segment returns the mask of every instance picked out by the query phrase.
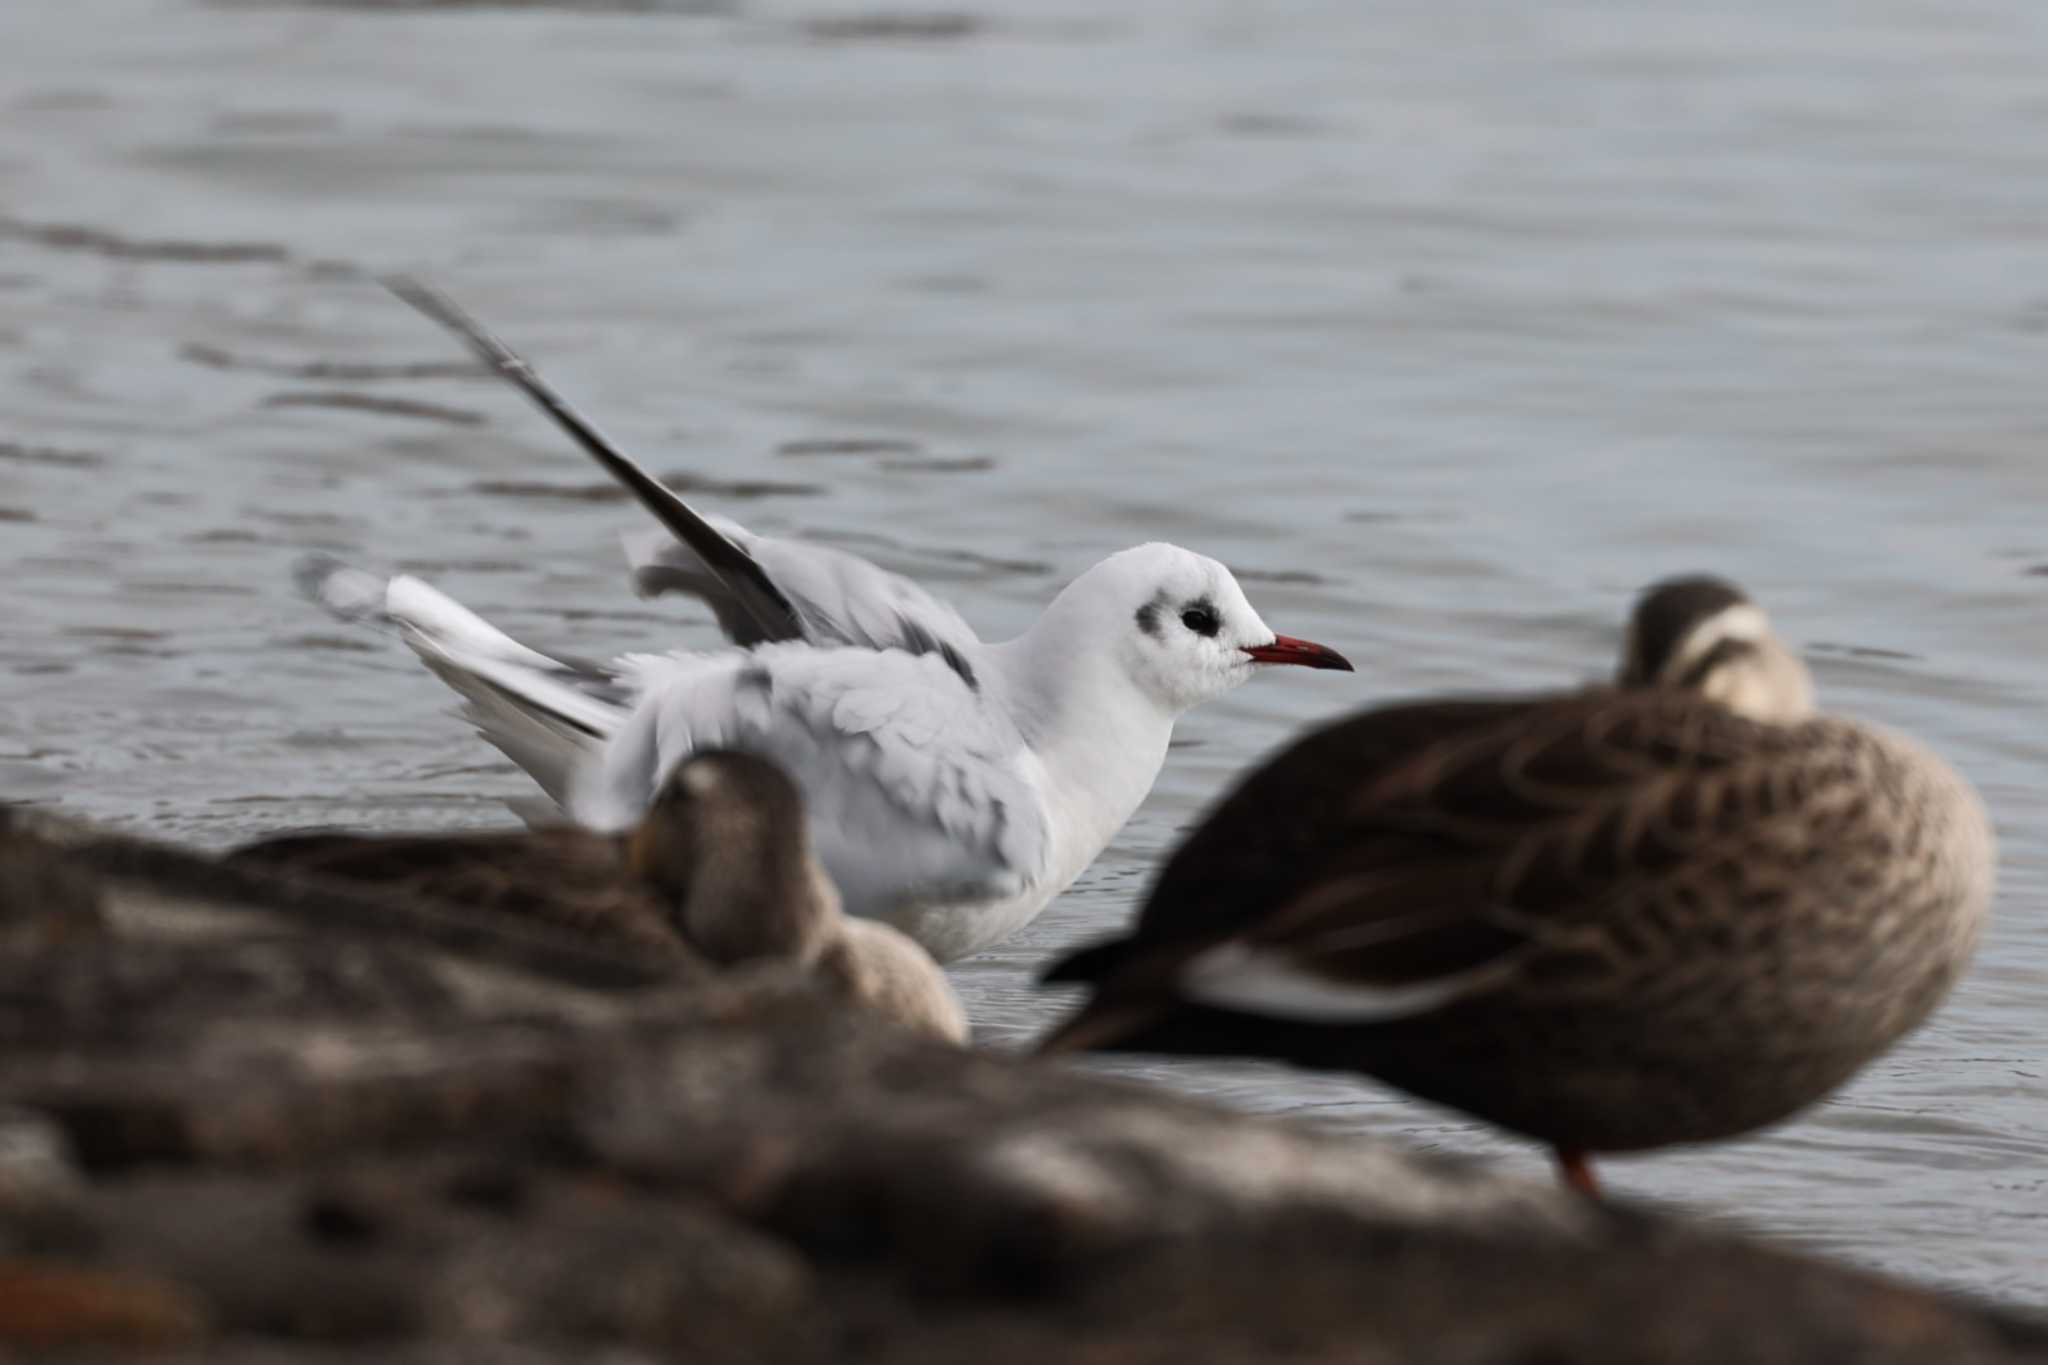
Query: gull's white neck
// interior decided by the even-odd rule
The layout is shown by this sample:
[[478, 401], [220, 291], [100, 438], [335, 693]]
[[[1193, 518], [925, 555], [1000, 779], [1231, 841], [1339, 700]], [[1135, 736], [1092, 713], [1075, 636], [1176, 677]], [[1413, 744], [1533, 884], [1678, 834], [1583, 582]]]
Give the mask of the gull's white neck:
[[1091, 863], [1147, 796], [1165, 758], [1174, 718], [1135, 685], [1114, 659], [1062, 650], [1058, 625], [1043, 618], [1033, 629], [1011, 641], [985, 647], [986, 685], [1014, 718], [1034, 758], [1043, 768], [1053, 826], [1055, 887], [1063, 887]]

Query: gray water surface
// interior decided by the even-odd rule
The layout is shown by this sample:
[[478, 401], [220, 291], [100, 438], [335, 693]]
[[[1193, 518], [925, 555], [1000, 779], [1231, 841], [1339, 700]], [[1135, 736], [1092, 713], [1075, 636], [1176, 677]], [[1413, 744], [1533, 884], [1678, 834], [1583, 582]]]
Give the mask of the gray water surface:
[[[0, 9], [0, 791], [209, 846], [312, 822], [397, 828], [497, 825], [525, 781], [448, 715], [450, 696], [391, 640], [329, 624], [291, 594], [288, 566], [310, 547], [425, 573], [516, 635], [577, 653], [714, 640], [705, 612], [627, 593], [614, 537], [640, 521], [545, 423], [370, 281], [377, 270], [422, 269], [458, 294], [653, 466], [759, 529], [833, 539], [943, 590], [991, 639], [1019, 629], [1068, 576], [1124, 544], [1166, 537], [1230, 561], [1271, 623], [1349, 652], [1360, 673], [1268, 676], [1186, 720], [1153, 798], [1082, 882], [1018, 939], [956, 971], [982, 1038], [1005, 1046], [1039, 1033], [1064, 1004], [1029, 985], [1047, 955], [1123, 923], [1154, 860], [1238, 771], [1311, 720], [1417, 689], [1550, 686], [1604, 671], [1629, 594], [1654, 575], [1706, 566], [1744, 579], [1807, 650], [1831, 704], [1926, 736], [1982, 786], [2004, 840], [1999, 918], [1973, 975], [1933, 1024], [1813, 1116], [1756, 1140], [1611, 1164], [1614, 1188], [1960, 1287], [2037, 1297], [2048, 1248], [2048, 1095], [2042, 1077], [2048, 577], [2048, 10], [2032, 0], [1676, 3], [1353, 0], [1020, 0], [886, 21], [847, 4], [321, 5], [75, 0]], [[1249, 1107], [1540, 1170], [1540, 1154], [1363, 1082], [1259, 1067], [1132, 1064], [1115, 1068]]]

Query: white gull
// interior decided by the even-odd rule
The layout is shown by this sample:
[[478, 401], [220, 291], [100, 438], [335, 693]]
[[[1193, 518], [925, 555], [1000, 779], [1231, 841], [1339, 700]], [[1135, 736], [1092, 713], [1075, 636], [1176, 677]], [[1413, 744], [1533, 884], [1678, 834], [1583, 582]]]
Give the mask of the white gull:
[[892, 923], [944, 962], [984, 949], [1024, 926], [1092, 862], [1152, 788], [1177, 716], [1242, 684], [1262, 663], [1350, 669], [1332, 649], [1273, 633], [1220, 562], [1154, 542], [1112, 555], [1067, 584], [1026, 633], [1006, 643], [983, 643], [956, 612], [907, 580], [841, 550], [755, 535], [729, 521], [703, 518], [621, 453], [519, 359], [437, 293], [403, 282], [400, 295], [458, 333], [495, 369], [534, 399], [667, 527], [674, 540], [628, 543], [641, 592], [684, 591], [708, 602], [735, 649], [624, 655], [605, 666], [556, 659], [519, 643], [416, 577], [382, 579], [324, 558], [307, 561], [301, 581], [317, 600], [343, 617], [384, 619], [460, 695], [479, 730], [534, 778], [569, 818], [596, 829], [620, 830], [639, 820], [669, 770], [694, 750], [717, 746], [752, 752], [779, 763], [802, 787], [816, 853], [839, 888], [848, 912]]

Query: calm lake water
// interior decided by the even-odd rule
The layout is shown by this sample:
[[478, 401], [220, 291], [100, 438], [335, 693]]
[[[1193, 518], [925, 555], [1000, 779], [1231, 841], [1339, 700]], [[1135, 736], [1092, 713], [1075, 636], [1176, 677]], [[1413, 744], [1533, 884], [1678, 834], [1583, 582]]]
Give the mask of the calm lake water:
[[[525, 781], [449, 716], [450, 695], [393, 642], [328, 624], [292, 594], [288, 566], [310, 547], [425, 573], [518, 635], [577, 652], [715, 639], [706, 613], [627, 592], [614, 537], [639, 519], [543, 421], [370, 280], [381, 269], [425, 270], [496, 326], [652, 466], [758, 528], [835, 540], [940, 588], [991, 638], [1020, 629], [1066, 577], [1126, 543], [1166, 537], [1230, 561], [1274, 626], [1344, 648], [1361, 672], [1267, 677], [1187, 719], [1153, 798], [1083, 881], [1020, 938], [956, 971], [982, 1038], [1006, 1046], [1037, 1034], [1064, 1005], [1029, 984], [1047, 954], [1124, 922], [1156, 857], [1236, 772], [1308, 722], [1403, 692], [1563, 684], [1605, 671], [1630, 592], [1657, 574], [1708, 567], [1745, 580], [1809, 654], [1829, 703], [1924, 735], [1978, 782], [1997, 813], [2005, 857], [1998, 920], [1973, 974], [1935, 1022], [1822, 1110], [1761, 1140], [1611, 1164], [1613, 1187], [1873, 1264], [1987, 1292], [2038, 1297], [2047, 1254], [2048, 719], [2048, 9], [2030, 0], [1674, 3], [1351, 0], [1020, 0], [894, 22], [834, 4], [313, 5], [76, 0], [0, 8], [0, 791], [209, 846], [310, 822], [398, 828], [496, 825]], [[1365, 1083], [1253, 1066], [1118, 1066], [1237, 1105], [1544, 1171], [1539, 1154]]]

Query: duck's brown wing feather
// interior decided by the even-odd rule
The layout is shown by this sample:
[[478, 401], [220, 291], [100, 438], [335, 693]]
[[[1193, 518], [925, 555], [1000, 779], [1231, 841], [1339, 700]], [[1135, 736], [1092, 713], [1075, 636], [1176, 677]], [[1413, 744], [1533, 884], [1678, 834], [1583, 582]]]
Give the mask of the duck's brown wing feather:
[[1771, 776], [1777, 765], [1756, 762], [1796, 742], [1796, 731], [1758, 725], [1687, 694], [1601, 690], [1515, 699], [1418, 703], [1369, 711], [1303, 738], [1244, 781], [1180, 847], [1159, 877], [1132, 936], [1085, 952], [1053, 972], [1054, 979], [1095, 979], [1117, 1001], [1169, 993], [1189, 960], [1228, 941], [1325, 980], [1381, 990], [1445, 981], [1513, 963], [1538, 938], [1555, 940], [1597, 925], [1602, 908], [1625, 883], [1668, 876], [1702, 847], [1805, 795]]
[[455, 904], [665, 949], [680, 948], [681, 940], [650, 891], [623, 868], [618, 840], [576, 828], [468, 835], [362, 835], [322, 832], [276, 836], [233, 850], [225, 860], [308, 878], [384, 889], [411, 898]]

